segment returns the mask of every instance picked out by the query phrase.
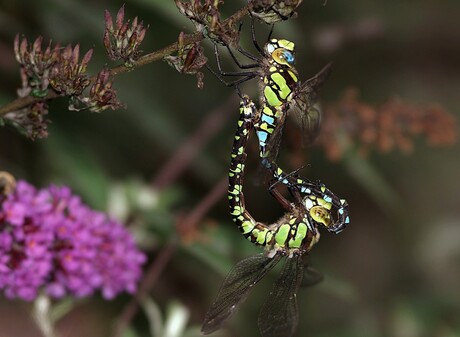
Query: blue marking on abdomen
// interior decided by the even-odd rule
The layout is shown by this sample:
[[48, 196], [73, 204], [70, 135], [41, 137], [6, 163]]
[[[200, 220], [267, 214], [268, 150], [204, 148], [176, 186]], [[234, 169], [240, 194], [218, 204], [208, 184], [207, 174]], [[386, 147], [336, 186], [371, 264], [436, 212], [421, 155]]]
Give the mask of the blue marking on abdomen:
[[273, 126], [274, 120], [274, 118], [269, 116], [265, 114], [262, 114], [261, 119], [262, 121], [267, 123]]

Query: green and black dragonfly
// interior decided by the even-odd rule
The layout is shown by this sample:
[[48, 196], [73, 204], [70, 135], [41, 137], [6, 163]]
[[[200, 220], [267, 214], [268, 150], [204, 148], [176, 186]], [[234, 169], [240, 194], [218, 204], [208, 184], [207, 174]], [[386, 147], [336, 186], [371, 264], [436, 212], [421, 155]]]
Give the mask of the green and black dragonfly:
[[[254, 25], [252, 24], [252, 34], [254, 46], [259, 52], [259, 57], [252, 55], [237, 45], [237, 50], [247, 57], [257, 62], [250, 64], [241, 64], [230, 47], [227, 48], [234, 61], [244, 71], [236, 72], [223, 72], [218, 51], [216, 44], [215, 49], [218, 68], [221, 76], [238, 76], [242, 78], [228, 84], [218, 76], [226, 85], [237, 85], [254, 78], [258, 78], [260, 97], [259, 102], [260, 108], [255, 110], [253, 118], [254, 126], [258, 139], [262, 166], [268, 169], [276, 180], [286, 185], [292, 194], [296, 196], [298, 203], [305, 196], [313, 193], [333, 205], [338, 211], [338, 218], [334, 226], [337, 232], [341, 231], [349, 222], [347, 210], [348, 205], [344, 199], [340, 199], [323, 185], [314, 183], [295, 174], [288, 174], [276, 164], [276, 160], [287, 115], [291, 113], [298, 117], [304, 130], [303, 134], [307, 143], [311, 143], [317, 136], [321, 121], [321, 113], [316, 103], [319, 90], [330, 73], [331, 65], [327, 65], [313, 77], [303, 83], [299, 80], [297, 71], [294, 66], [295, 58], [295, 46], [293, 42], [287, 40], [269, 39], [262, 50], [255, 38]], [[274, 191], [270, 186], [270, 192]], [[275, 198], [279, 199], [275, 193]]]
[[[322, 195], [315, 195], [314, 191], [321, 190], [321, 185], [315, 186], [310, 182], [312, 193], [304, 197], [300, 203], [291, 203], [286, 214], [277, 221], [269, 225], [256, 221], [250, 214], [245, 206], [243, 187], [245, 163], [247, 156], [246, 149], [250, 132], [254, 126], [254, 118], [257, 114], [255, 105], [247, 96], [243, 96], [240, 105], [240, 116], [232, 150], [229, 178], [228, 196], [232, 218], [244, 236], [254, 244], [265, 247], [265, 253], [247, 258], [239, 262], [230, 272], [224, 281], [220, 291], [207, 313], [202, 328], [203, 334], [208, 334], [220, 328], [232, 315], [249, 294], [254, 285], [258, 283], [268, 272], [284, 258], [285, 265], [260, 313], [258, 323], [262, 337], [289, 337], [293, 335], [298, 323], [298, 310], [296, 294], [301, 285], [304, 274], [309, 275], [305, 280], [306, 285], [318, 282], [321, 278], [320, 274], [309, 267], [304, 268], [303, 258], [318, 241], [320, 237], [319, 228], [323, 227], [333, 232], [337, 231], [331, 218], [332, 203], [325, 201]], [[279, 199], [284, 197], [278, 194]]]

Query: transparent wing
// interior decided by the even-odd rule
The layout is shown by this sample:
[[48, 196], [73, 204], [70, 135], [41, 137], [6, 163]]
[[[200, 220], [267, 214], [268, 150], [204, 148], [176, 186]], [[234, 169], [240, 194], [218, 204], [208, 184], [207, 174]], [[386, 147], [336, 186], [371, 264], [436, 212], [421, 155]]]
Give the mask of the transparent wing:
[[258, 323], [262, 337], [290, 337], [295, 333], [298, 323], [298, 308], [296, 296], [297, 291], [302, 281], [303, 271], [303, 265], [301, 257], [288, 258], [281, 274], [277, 280], [269, 297], [264, 304], [259, 316]]
[[309, 266], [307, 266], [304, 270], [303, 278], [301, 283], [301, 287], [308, 287], [313, 286], [317, 284], [323, 280], [324, 278], [323, 274], [314, 268]]
[[281, 145], [282, 135], [286, 122], [286, 114], [283, 114], [283, 116], [278, 122], [275, 129], [269, 139], [266, 147], [268, 154], [268, 159], [273, 162], [276, 162], [278, 157], [280, 145]]
[[317, 102], [314, 106], [310, 107], [306, 113], [296, 113], [297, 116], [302, 116], [301, 120], [302, 140], [302, 146], [305, 147], [312, 144], [319, 134], [320, 129], [322, 120], [322, 115], [321, 108]]
[[301, 284], [302, 289], [303, 288], [313, 286], [317, 284], [323, 280], [324, 278], [323, 274], [314, 268], [310, 266], [310, 259], [308, 254], [305, 254], [302, 256], [304, 268], [303, 277]]
[[318, 93], [320, 89], [325, 82], [329, 75], [331, 70], [331, 63], [329, 63], [314, 76], [303, 83], [294, 93], [293, 100], [289, 112], [296, 116], [298, 123], [302, 128], [303, 140], [303, 145], [310, 145], [318, 135], [320, 127], [322, 114], [319, 106], [316, 102], [318, 97]]
[[203, 334], [209, 334], [219, 329], [227, 319], [231, 317], [237, 309], [240, 304], [246, 299], [253, 286], [261, 280], [269, 270], [271, 270], [279, 261], [281, 256], [277, 254], [272, 258], [266, 257], [262, 253], [245, 259], [237, 263], [233, 269], [229, 273], [225, 279], [216, 298], [206, 314], [204, 322], [201, 330]]

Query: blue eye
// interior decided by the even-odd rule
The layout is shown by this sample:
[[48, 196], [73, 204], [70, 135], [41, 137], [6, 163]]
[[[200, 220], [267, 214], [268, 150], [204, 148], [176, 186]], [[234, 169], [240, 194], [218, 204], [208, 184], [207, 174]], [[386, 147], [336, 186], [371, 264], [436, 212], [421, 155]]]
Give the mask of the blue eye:
[[292, 64], [294, 61], [294, 56], [291, 52], [287, 51], [284, 51], [283, 56], [284, 54], [284, 58], [288, 64]]

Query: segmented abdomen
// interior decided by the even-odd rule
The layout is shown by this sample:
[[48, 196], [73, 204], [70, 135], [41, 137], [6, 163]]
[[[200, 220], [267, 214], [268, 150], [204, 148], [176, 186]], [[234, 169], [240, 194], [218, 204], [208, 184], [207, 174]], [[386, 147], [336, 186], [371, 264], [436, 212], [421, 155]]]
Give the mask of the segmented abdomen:
[[231, 163], [229, 173], [229, 184], [228, 195], [230, 208], [232, 219], [246, 238], [257, 245], [268, 246], [277, 250], [281, 249], [287, 251], [291, 249], [309, 249], [319, 238], [319, 234], [316, 229], [312, 228], [307, 219], [306, 213], [301, 210], [296, 210], [288, 213], [282, 218], [270, 226], [255, 221], [246, 209], [243, 190], [243, 182], [246, 156], [246, 147], [252, 125], [252, 121], [256, 113], [256, 108], [252, 101], [245, 95], [240, 104], [240, 117], [238, 121], [238, 127], [235, 135], [231, 158]]
[[243, 188], [244, 173], [246, 158], [246, 147], [254, 116], [256, 109], [253, 103], [246, 96], [242, 98], [240, 105], [240, 117], [238, 121], [238, 125], [234, 140], [231, 156], [231, 161], [229, 173], [229, 183], [228, 196], [230, 208], [230, 212], [232, 219], [238, 226], [243, 235], [252, 242], [258, 245], [266, 245], [270, 243], [273, 237], [273, 232], [264, 225], [257, 223], [247, 211], [245, 206]]

